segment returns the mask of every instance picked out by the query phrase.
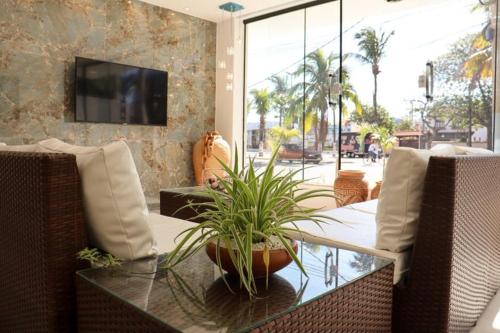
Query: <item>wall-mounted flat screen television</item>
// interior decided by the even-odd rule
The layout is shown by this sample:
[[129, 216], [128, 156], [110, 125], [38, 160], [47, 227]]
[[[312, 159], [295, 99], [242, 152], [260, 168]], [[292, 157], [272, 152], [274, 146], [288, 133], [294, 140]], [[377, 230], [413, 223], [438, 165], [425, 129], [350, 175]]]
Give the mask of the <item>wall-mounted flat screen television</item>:
[[165, 126], [167, 122], [167, 107], [168, 73], [164, 71], [143, 68], [127, 65], [76, 57], [75, 64], [76, 77], [75, 82], [75, 116], [77, 122], [113, 123], [122, 124], [156, 125]]

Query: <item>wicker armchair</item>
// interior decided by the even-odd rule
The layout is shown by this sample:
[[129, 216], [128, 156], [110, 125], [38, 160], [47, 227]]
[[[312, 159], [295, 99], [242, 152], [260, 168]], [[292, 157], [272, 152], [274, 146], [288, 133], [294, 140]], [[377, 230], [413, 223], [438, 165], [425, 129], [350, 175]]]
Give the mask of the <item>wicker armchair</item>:
[[431, 157], [426, 176], [419, 228], [414, 248], [409, 276], [405, 284], [395, 287], [393, 326], [393, 332], [469, 332], [493, 296], [500, 287], [500, 156]]
[[76, 165], [75, 156], [63, 154], [22, 153], [17, 152], [0, 152], [0, 269], [3, 275], [0, 279], [0, 332], [76, 332], [76, 295], [74, 283], [74, 272], [81, 267], [74, 255], [86, 245], [80, 183]]
[[[500, 285], [500, 156], [477, 157], [431, 157], [426, 179], [419, 230], [414, 248], [410, 274], [405, 282], [395, 287], [393, 332], [466, 332], [472, 327]], [[76, 332], [76, 297], [73, 272], [80, 268], [74, 254], [86, 246], [80, 184], [74, 155], [52, 154], [0, 152], [0, 268], [4, 275], [0, 280], [0, 332]]]

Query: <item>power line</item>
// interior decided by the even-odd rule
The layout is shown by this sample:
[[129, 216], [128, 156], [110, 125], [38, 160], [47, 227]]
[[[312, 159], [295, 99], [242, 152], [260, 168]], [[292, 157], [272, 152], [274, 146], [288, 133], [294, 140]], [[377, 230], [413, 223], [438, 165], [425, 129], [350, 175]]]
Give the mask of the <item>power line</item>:
[[[264, 79], [253, 84], [248, 86], [248, 90], [249, 89], [267, 81], [272, 77], [279, 74], [284, 72], [291, 68], [296, 66], [303, 62], [303, 61], [302, 57], [300, 59], [278, 71], [270, 75]], [[312, 51], [309, 53], [312, 53], [323, 48], [339, 39], [341, 35], [339, 35], [323, 44]], [[348, 32], [361, 23], [364, 19], [361, 19], [344, 31], [343, 34]]]
[[[411, 16], [420, 15], [426, 12], [435, 10], [435, 8], [440, 6], [444, 6], [449, 3], [456, 1], [454, 0], [448, 0], [450, 1], [433, 6], [429, 6], [419, 11], [412, 11], [391, 19], [381, 22], [380, 26], [386, 25], [388, 23], [400, 20], [407, 17]], [[303, 58], [301, 58], [291, 64], [259, 81], [248, 86], [248, 90], [263, 83], [267, 81], [272, 77], [280, 74], [286, 71], [291, 68], [296, 66], [303, 62]], [[417, 46], [412, 49], [418, 49], [435, 43], [446, 38], [451, 35], [447, 35], [442, 37]], [[331, 40], [326, 42], [309, 53], [317, 51], [336, 41], [340, 38], [340, 34]], [[343, 34], [347, 33], [359, 25], [366, 19], [362, 18], [341, 33]], [[285, 46], [288, 44], [282, 44], [279, 46]], [[468, 5], [467, 7], [473, 7], [473, 5]], [[459, 32], [455, 33], [458, 34]]]

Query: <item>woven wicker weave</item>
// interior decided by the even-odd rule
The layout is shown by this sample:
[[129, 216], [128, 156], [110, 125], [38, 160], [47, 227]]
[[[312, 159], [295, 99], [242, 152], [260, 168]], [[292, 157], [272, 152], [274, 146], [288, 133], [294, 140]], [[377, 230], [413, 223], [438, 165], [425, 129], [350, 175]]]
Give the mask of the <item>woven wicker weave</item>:
[[392, 265], [369, 275], [336, 291], [267, 324], [252, 331], [252, 333], [291, 332], [344, 332], [348, 333], [379, 332], [391, 332], [392, 291], [393, 266]]
[[162, 332], [166, 333], [177, 332], [176, 330], [172, 330], [167, 326], [152, 317], [147, 315], [140, 311], [132, 305], [121, 301], [117, 298], [102, 290], [78, 275], [76, 279], [78, 294], [78, 332], [83, 333], [96, 333], [100, 332], [107, 333], [119, 333], [126, 332], [143, 333]]
[[[495, 292], [500, 286], [500, 156], [482, 157], [431, 158], [425, 185], [420, 225], [413, 256], [410, 275], [405, 286], [395, 287], [394, 332], [466, 332], [471, 328]], [[74, 254], [86, 245], [83, 223], [80, 185], [74, 155], [0, 152], [0, 266], [5, 273], [0, 282], [0, 332], [75, 332], [75, 294], [72, 275], [78, 267]], [[385, 270], [362, 279], [304, 307], [257, 330], [263, 332], [283, 331], [298, 332], [352, 332], [387, 331], [390, 305], [386, 286], [390, 285], [391, 273]], [[169, 332], [168, 328], [151, 318], [135, 313], [136, 309], [123, 305], [101, 290], [83, 284], [80, 294], [81, 331], [104, 332]], [[367, 321], [359, 321], [354, 314], [361, 312], [366, 316]]]
[[456, 157], [452, 158], [436, 157], [431, 158], [426, 177], [419, 229], [413, 255], [410, 273], [406, 286], [395, 288], [394, 332], [468, 332], [500, 286], [500, 156], [475, 157]]
[[[301, 306], [297, 309], [255, 329], [251, 332], [338, 332], [352, 333], [373, 332], [391, 332], [393, 265], [389, 265], [333, 292]], [[152, 316], [122, 300], [81, 276], [77, 274], [79, 325], [79, 332], [172, 332], [172, 329]]]
[[0, 332], [74, 332], [76, 327], [76, 306], [74, 280], [74, 272], [81, 267], [75, 257], [76, 252], [86, 246], [80, 184], [74, 155], [8, 152], [0, 152], [0, 268], [3, 273], [0, 283]]

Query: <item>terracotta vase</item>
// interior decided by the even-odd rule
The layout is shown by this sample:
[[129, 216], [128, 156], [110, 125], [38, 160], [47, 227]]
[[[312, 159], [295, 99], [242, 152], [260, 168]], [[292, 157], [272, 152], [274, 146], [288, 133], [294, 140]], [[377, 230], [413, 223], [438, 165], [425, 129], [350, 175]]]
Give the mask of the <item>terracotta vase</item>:
[[378, 198], [380, 194], [381, 189], [383, 181], [377, 181], [375, 187], [372, 189], [370, 198], [371, 200], [378, 199]]
[[[268, 271], [269, 275], [285, 267], [291, 263], [293, 259], [284, 248], [282, 249], [276, 249], [270, 250], [269, 266]], [[266, 267], [263, 258], [263, 251], [254, 250], [252, 254], [252, 270], [254, 278], [258, 279], [266, 277]], [[234, 266], [230, 257], [227, 249], [223, 247], [220, 247], [220, 259], [222, 268], [231, 275], [239, 276], [238, 272]], [[215, 243], [207, 243], [206, 250], [207, 254], [212, 261], [217, 265], [216, 250], [217, 247]], [[298, 244], [294, 241], [292, 246], [296, 254], [298, 250]]]
[[197, 185], [202, 185], [206, 183], [207, 179], [214, 175], [217, 175], [223, 177], [225, 173], [222, 168], [217, 158], [225, 163], [225, 164], [230, 165], [231, 159], [231, 150], [229, 145], [217, 131], [210, 131], [195, 144], [193, 148], [193, 163], [196, 182]]
[[343, 170], [339, 172], [338, 176], [336, 179], [334, 185], [334, 190], [336, 197], [337, 206], [340, 207], [351, 204], [366, 201], [368, 198], [368, 182], [364, 178], [365, 174], [363, 171], [351, 170]]

